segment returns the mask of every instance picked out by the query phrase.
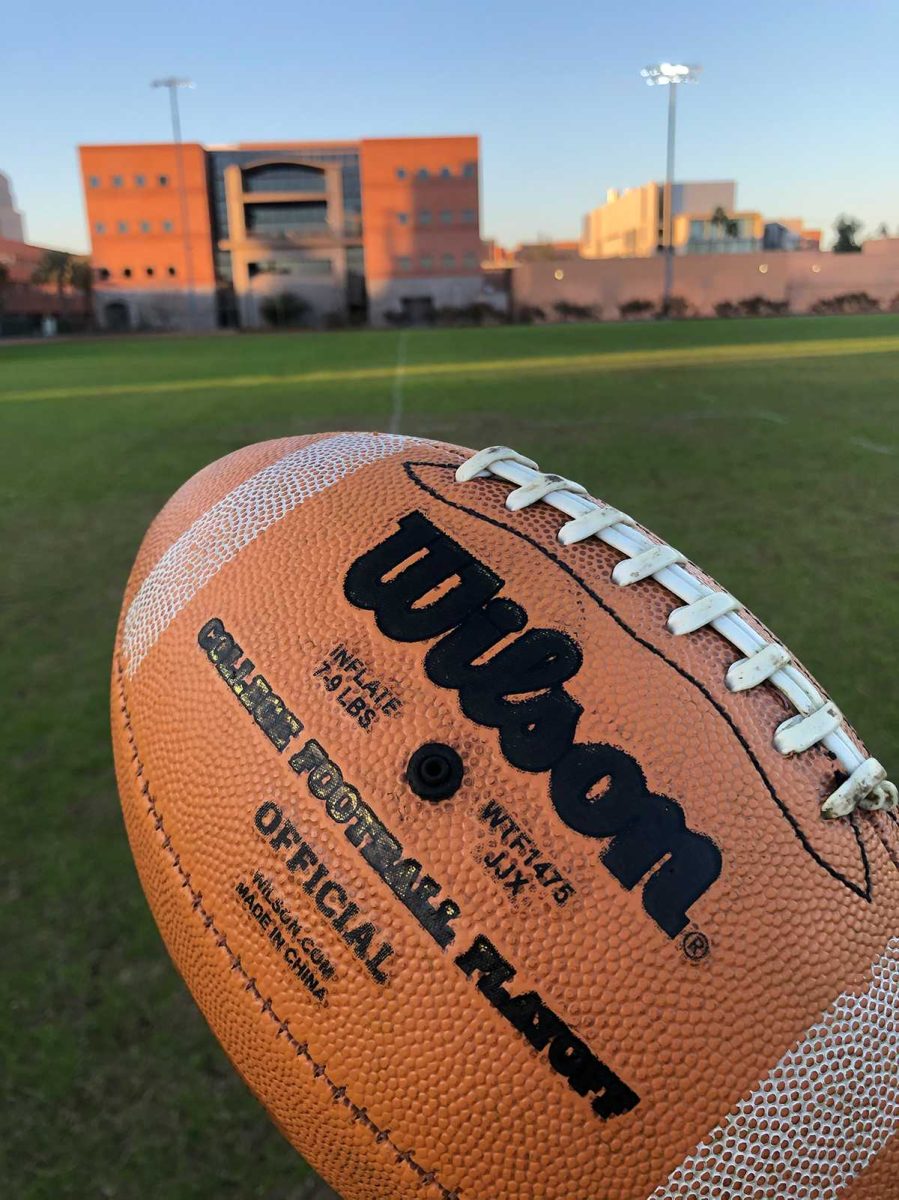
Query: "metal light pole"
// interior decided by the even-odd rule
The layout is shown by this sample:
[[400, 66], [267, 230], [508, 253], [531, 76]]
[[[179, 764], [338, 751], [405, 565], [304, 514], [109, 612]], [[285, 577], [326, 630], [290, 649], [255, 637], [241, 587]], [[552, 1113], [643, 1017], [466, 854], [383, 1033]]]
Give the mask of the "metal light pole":
[[187, 197], [178, 95], [179, 88], [194, 88], [195, 84], [189, 78], [167, 77], [152, 81], [151, 88], [166, 88], [169, 92], [173, 140], [175, 149], [185, 267], [188, 314], [188, 326], [192, 331], [196, 325], [193, 265], [189, 226], [189, 211]]
[[675, 163], [676, 107], [677, 85], [697, 82], [702, 69], [699, 65], [661, 63], [645, 67], [641, 73], [648, 86], [669, 86], [668, 107], [666, 172], [663, 227], [664, 247], [664, 273], [662, 314], [667, 316], [672, 293], [674, 257], [673, 234], [673, 194]]

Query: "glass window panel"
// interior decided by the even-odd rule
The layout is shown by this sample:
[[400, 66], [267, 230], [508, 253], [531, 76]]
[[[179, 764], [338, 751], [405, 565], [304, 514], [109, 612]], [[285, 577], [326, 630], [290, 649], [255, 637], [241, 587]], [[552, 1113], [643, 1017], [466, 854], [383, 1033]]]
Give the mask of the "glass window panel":
[[282, 164], [268, 164], [248, 169], [243, 172], [243, 184], [245, 192], [312, 192], [324, 194], [326, 190], [326, 178], [324, 170], [293, 163]]
[[327, 206], [326, 202], [308, 201], [247, 204], [245, 208], [247, 231], [257, 232], [265, 236], [277, 236], [295, 231], [306, 232], [327, 229]]

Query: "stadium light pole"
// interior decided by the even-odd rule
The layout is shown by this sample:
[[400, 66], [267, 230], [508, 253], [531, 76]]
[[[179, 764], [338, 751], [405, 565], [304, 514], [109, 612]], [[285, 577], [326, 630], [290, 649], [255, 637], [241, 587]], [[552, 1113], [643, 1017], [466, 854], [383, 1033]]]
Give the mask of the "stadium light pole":
[[665, 62], [648, 66], [640, 72], [648, 86], [668, 86], [667, 152], [663, 231], [665, 255], [662, 312], [667, 316], [672, 292], [674, 247], [673, 242], [673, 194], [675, 163], [676, 107], [677, 85], [697, 82], [702, 67], [697, 65], [674, 64]]
[[178, 98], [178, 91], [182, 88], [193, 89], [196, 85], [189, 79], [171, 76], [152, 81], [150, 87], [155, 88], [166, 88], [169, 93], [173, 141], [175, 146], [176, 164], [180, 206], [188, 308], [188, 326], [192, 331], [196, 326], [195, 315], [194, 277], [188, 220], [189, 216]]

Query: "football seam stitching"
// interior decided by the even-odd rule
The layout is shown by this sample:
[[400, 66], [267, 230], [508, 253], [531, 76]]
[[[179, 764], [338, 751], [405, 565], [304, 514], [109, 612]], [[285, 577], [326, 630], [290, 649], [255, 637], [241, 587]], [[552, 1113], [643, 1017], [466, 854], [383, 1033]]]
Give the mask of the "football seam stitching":
[[244, 989], [261, 1002], [261, 1009], [278, 1027], [276, 1037], [285, 1037], [297, 1056], [310, 1063], [314, 1079], [323, 1079], [331, 1089], [333, 1101], [341, 1103], [350, 1110], [354, 1122], [360, 1123], [372, 1131], [377, 1144], [388, 1144], [395, 1152], [397, 1164], [404, 1163], [418, 1176], [420, 1185], [435, 1185], [445, 1200], [461, 1200], [459, 1190], [450, 1191], [442, 1184], [434, 1171], [429, 1171], [415, 1159], [413, 1150], [403, 1151], [390, 1136], [390, 1132], [377, 1126], [365, 1109], [349, 1100], [345, 1086], [336, 1084], [328, 1074], [325, 1065], [317, 1062], [309, 1052], [307, 1042], [301, 1042], [290, 1030], [288, 1021], [280, 1018], [271, 1006], [271, 998], [264, 998], [255, 981], [243, 965], [240, 956], [233, 951], [224, 933], [219, 930], [212, 915], [203, 905], [202, 894], [192, 886], [190, 873], [182, 865], [179, 853], [175, 850], [147, 780], [136, 742], [125, 694], [122, 664], [117, 655], [116, 670], [121, 712], [132, 753], [132, 760], [141, 793], [148, 803], [147, 814], [152, 817], [156, 832], [162, 835], [161, 847], [171, 856], [171, 866], [176, 870], [192, 899], [192, 909], [201, 915], [205, 931], [215, 934], [215, 943], [230, 960], [232, 970], [238, 971], [246, 981]]
[[407, 475], [413, 484], [440, 502], [505, 531], [531, 545], [571, 577], [601, 609], [615, 621], [628, 635], [655, 655], [699, 690], [729, 727], [745, 751], [763, 784], [803, 849], [817, 865], [835, 880], [865, 902], [871, 903], [872, 895], [870, 864], [855, 813], [849, 821], [860, 852], [865, 880], [864, 889], [830, 864], [815, 848], [805, 834], [798, 821], [779, 798], [762, 765], [729, 713], [719, 704], [706, 686], [692, 674], [639, 634], [609, 605], [595, 591], [572, 567], [526, 533], [475, 509], [454, 501], [443, 495], [417, 475], [414, 468], [420, 466], [453, 469], [453, 464], [443, 464], [426, 461], [407, 460], [403, 465]]

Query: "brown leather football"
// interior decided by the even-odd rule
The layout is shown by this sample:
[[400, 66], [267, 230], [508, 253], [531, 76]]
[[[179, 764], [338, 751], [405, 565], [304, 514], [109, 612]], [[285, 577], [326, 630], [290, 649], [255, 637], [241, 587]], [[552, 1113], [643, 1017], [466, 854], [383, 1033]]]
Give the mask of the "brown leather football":
[[479, 452], [408, 436], [335, 433], [251, 445], [200, 471], [165, 506], [144, 538], [124, 599], [113, 664], [112, 723], [119, 786], [130, 841], [146, 895], [171, 955], [227, 1054], [291, 1142], [347, 1200], [827, 1200], [895, 1200], [899, 1193], [899, 834], [894, 786], [814, 680], [736, 599], [625, 515], [503, 446]]

